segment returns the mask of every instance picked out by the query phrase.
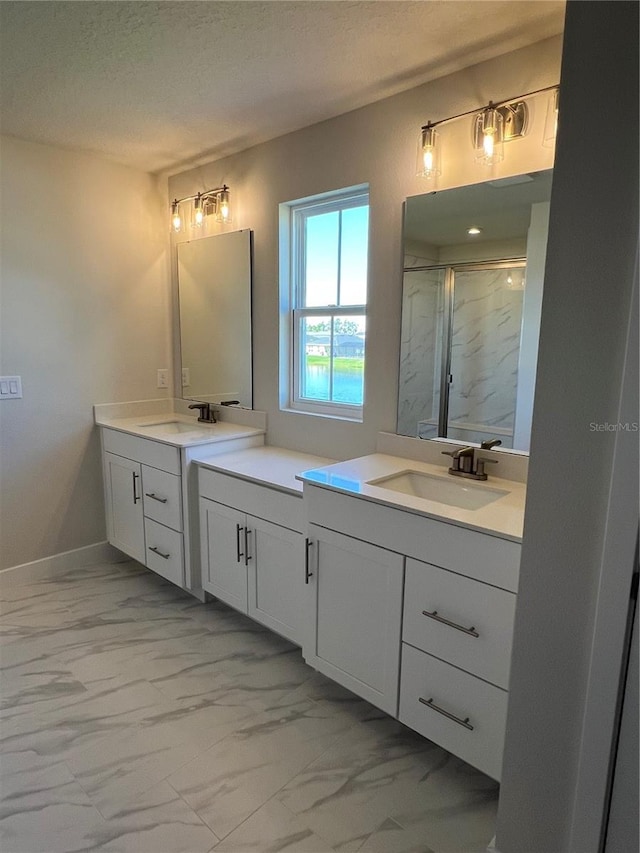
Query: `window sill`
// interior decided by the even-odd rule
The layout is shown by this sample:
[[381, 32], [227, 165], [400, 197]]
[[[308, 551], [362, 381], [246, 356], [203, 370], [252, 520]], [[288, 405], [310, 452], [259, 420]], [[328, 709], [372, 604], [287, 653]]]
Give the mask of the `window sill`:
[[297, 408], [289, 406], [280, 407], [280, 411], [285, 413], [292, 414], [301, 415], [330, 420], [340, 421], [352, 423], [363, 423], [363, 416], [340, 415], [309, 411], [305, 409]]

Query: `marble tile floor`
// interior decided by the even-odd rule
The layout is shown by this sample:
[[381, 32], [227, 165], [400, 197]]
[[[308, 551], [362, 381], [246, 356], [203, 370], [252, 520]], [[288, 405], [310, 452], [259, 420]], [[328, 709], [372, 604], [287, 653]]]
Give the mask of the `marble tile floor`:
[[496, 783], [306, 666], [297, 647], [218, 602], [202, 604], [133, 561], [78, 568], [52, 579], [0, 588], [0, 801], [0, 850], [4, 853], [70, 853], [81, 850], [115, 853], [237, 853], [359, 851], [366, 853], [483, 853], [492, 837], [498, 798]]

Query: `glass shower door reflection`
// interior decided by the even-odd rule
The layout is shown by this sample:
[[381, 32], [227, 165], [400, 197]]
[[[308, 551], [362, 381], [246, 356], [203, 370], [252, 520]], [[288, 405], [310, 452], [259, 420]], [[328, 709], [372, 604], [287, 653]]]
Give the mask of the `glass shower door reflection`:
[[470, 268], [453, 267], [453, 297], [451, 327], [450, 370], [448, 389], [448, 414], [445, 435], [449, 438], [465, 442], [479, 442], [490, 437], [500, 437], [504, 447], [512, 447], [515, 417], [524, 289], [525, 262], [516, 262], [511, 265], [495, 264]]
[[413, 268], [404, 272], [398, 407], [398, 430], [400, 434], [417, 436], [421, 438], [433, 438], [439, 435], [440, 388], [442, 383], [443, 359], [443, 332], [448, 319], [445, 314], [447, 272], [445, 268]]

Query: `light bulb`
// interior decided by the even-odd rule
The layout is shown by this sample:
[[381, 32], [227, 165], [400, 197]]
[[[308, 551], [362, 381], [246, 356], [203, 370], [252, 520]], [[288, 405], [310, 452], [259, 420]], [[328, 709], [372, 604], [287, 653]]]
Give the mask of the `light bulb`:
[[441, 174], [440, 163], [440, 156], [439, 135], [430, 123], [422, 128], [418, 143], [418, 151], [416, 165], [416, 174], [423, 177], [430, 178]]
[[175, 233], [180, 232], [182, 226], [182, 222], [179, 207], [179, 203], [176, 199], [172, 204], [171, 207], [172, 227]]
[[494, 157], [494, 131], [485, 130], [483, 137], [483, 147], [485, 155], [488, 159]]
[[229, 196], [229, 191], [225, 188], [218, 194], [217, 205], [217, 220], [226, 223], [231, 221], [230, 201]]
[[202, 197], [199, 193], [194, 200], [194, 227], [201, 227], [204, 220], [203, 202]]
[[476, 161], [488, 165], [493, 165], [503, 160], [504, 118], [500, 110], [495, 108], [490, 102], [488, 107], [476, 115], [474, 128], [476, 155]]

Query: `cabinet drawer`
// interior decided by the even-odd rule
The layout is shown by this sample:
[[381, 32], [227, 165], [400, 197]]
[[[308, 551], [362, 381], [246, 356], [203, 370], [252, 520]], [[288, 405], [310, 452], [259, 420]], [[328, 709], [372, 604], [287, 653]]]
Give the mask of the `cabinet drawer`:
[[177, 531], [182, 531], [181, 482], [181, 477], [147, 466], [142, 466], [143, 503], [145, 516]]
[[200, 496], [232, 507], [248, 514], [301, 533], [305, 530], [305, 520], [302, 495], [293, 495], [234, 476], [199, 467], [199, 492]]
[[310, 521], [323, 527], [338, 531], [348, 530], [349, 534], [359, 539], [476, 579], [513, 592], [517, 592], [521, 545], [519, 543], [443, 521], [429, 518], [403, 510], [381, 505], [372, 501], [339, 493], [305, 484], [304, 493]]
[[407, 559], [404, 606], [403, 640], [503, 688], [508, 689], [509, 671], [516, 598], [514, 594], [413, 559]]
[[184, 584], [183, 535], [145, 517], [146, 564], [149, 568], [168, 580], [180, 586]]
[[400, 694], [400, 721], [496, 780], [500, 780], [507, 710], [508, 693], [408, 645], [403, 643]]
[[103, 446], [105, 450], [152, 467], [176, 474], [180, 474], [180, 458], [178, 448], [159, 442], [134, 436], [115, 430], [102, 428]]

